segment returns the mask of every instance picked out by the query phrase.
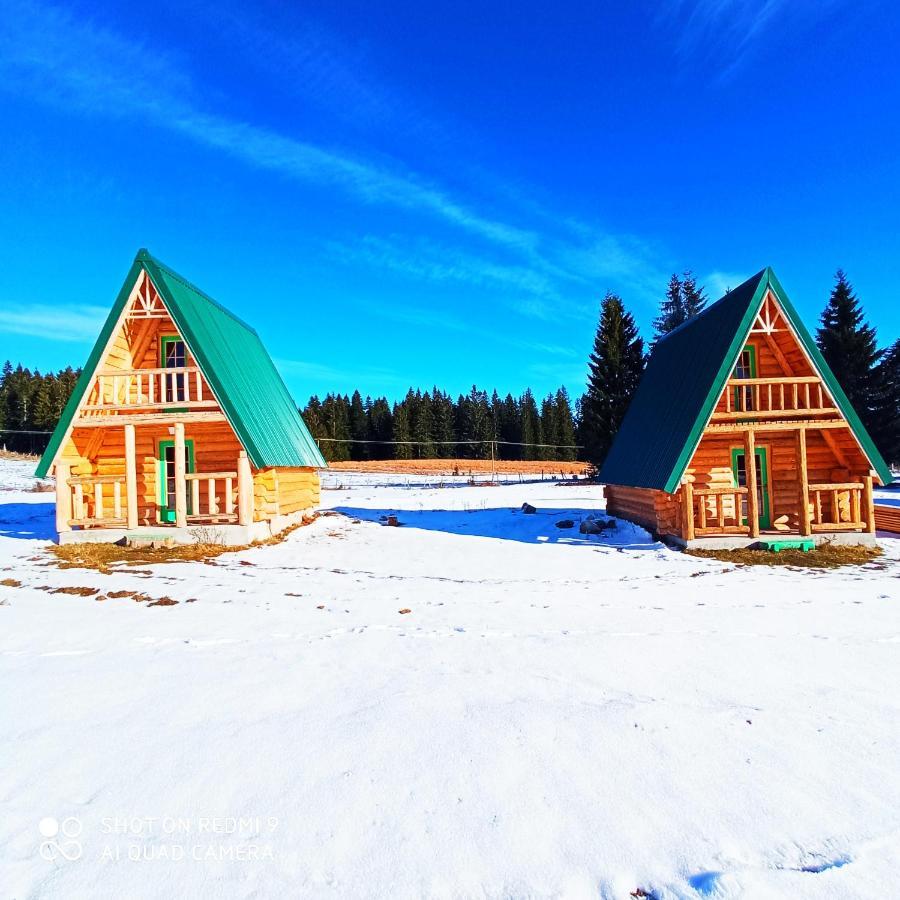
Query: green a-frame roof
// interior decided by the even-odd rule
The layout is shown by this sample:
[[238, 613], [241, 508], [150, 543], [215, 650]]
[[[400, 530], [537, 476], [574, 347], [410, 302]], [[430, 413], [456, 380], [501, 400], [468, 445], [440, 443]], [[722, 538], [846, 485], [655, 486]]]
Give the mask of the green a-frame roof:
[[737, 360], [768, 291], [772, 291], [808, 357], [826, 385], [859, 444], [883, 484], [891, 483], [891, 473], [859, 418], [771, 269], [767, 267], [705, 309], [702, 313], [670, 332], [657, 343], [631, 404], [599, 474], [600, 482], [675, 492]]
[[38, 477], [47, 476], [84, 396], [88, 390], [105, 349], [142, 271], [149, 277], [255, 468], [278, 467], [325, 467], [326, 463], [302, 419], [295, 404], [256, 331], [142, 248], [138, 252], [36, 471]]

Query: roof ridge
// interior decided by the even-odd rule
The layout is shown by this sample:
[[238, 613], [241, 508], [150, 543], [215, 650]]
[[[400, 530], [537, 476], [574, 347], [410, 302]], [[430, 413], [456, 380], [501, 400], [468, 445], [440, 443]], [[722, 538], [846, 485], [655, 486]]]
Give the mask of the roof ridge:
[[758, 286], [759, 280], [763, 277], [768, 278], [771, 268], [766, 267], [755, 274], [751, 276], [707, 306], [699, 313], [686, 320], [664, 335], [657, 340], [657, 346], [673, 335], [681, 331], [687, 326], [694, 323], [728, 297], [735, 291], [740, 289], [750, 282], [756, 281]]
[[258, 333], [255, 329], [225, 306], [166, 264], [154, 256], [145, 248], [141, 248], [138, 252], [137, 257], [143, 263], [150, 262], [186, 287], [194, 292], [226, 314], [247, 330], [258, 337]]

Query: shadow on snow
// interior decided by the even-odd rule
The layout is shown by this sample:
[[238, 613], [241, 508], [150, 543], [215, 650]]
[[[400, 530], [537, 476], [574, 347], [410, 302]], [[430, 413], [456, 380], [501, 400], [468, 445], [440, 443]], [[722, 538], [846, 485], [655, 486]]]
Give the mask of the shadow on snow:
[[[579, 533], [580, 523], [590, 515], [607, 516], [602, 508], [538, 508], [534, 514], [525, 514], [520, 509], [502, 508], [477, 508], [457, 510], [419, 510], [395, 508], [368, 508], [337, 506], [334, 511], [350, 518], [385, 525], [388, 516], [396, 516], [400, 527], [462, 535], [493, 538], [533, 544], [562, 544], [612, 548], [623, 550], [657, 550], [663, 545], [654, 541], [644, 529], [625, 520], [616, 520], [616, 527], [595, 535]], [[574, 524], [568, 528], [559, 528], [556, 523], [568, 520]]]
[[56, 539], [55, 516], [55, 507], [53, 503], [9, 503], [0, 505], [0, 537], [34, 540], [52, 540]]

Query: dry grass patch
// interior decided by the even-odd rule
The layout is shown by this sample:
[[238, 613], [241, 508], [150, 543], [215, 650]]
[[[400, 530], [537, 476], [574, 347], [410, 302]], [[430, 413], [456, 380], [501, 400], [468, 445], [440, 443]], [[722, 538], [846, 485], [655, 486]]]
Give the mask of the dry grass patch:
[[873, 562], [882, 555], [881, 547], [830, 545], [825, 544], [807, 552], [795, 549], [786, 550], [776, 553], [772, 551], [757, 549], [715, 550], [694, 549], [685, 551], [687, 555], [741, 565], [786, 566], [829, 569], [849, 565], [864, 565]]
[[0, 449], [0, 459], [3, 459], [38, 462], [40, 458], [38, 455], [20, 453], [3, 449]]
[[16, 579], [10, 578], [6, 578], [0, 581], [0, 586], [15, 588], [21, 587], [22, 583]]
[[[264, 540], [245, 545], [227, 546], [221, 543], [197, 542], [193, 544], [176, 545], [169, 547], [133, 547], [111, 543], [78, 543], [48, 546], [49, 552], [55, 556], [54, 564], [63, 569], [75, 568], [95, 570], [103, 574], [126, 571], [121, 566], [150, 565], [183, 562], [197, 562], [213, 564], [215, 559], [224, 554], [235, 553], [255, 548], [279, 544], [297, 529], [311, 524], [319, 515], [312, 514], [274, 536]], [[139, 570], [135, 570], [135, 574], [146, 574]]]

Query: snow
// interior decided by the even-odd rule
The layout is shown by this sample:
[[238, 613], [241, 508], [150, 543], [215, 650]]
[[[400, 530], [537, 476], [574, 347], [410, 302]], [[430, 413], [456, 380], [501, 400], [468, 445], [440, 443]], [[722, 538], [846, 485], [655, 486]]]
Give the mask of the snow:
[[[738, 567], [673, 553], [627, 522], [606, 536], [581, 536], [576, 524], [603, 507], [601, 488], [536, 482], [489, 487], [393, 476], [328, 477], [322, 505], [334, 510], [280, 544], [219, 557], [215, 562], [138, 566], [110, 575], [54, 567], [43, 549], [52, 531], [52, 495], [27, 492], [18, 464], [1, 462], [0, 520], [0, 579], [15, 578], [22, 587], [0, 587], [0, 886], [15, 897], [536, 896], [626, 898], [639, 887], [656, 898], [740, 897], [841, 898], [888, 896], [900, 861], [900, 539], [880, 538], [886, 556], [876, 564], [834, 571]], [[40, 588], [77, 587], [140, 591], [181, 601], [172, 606], [56, 594]]]

